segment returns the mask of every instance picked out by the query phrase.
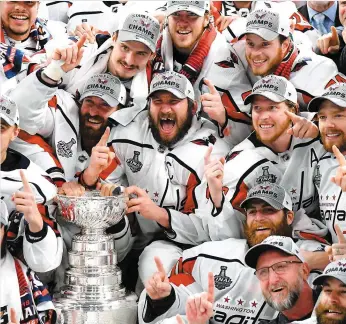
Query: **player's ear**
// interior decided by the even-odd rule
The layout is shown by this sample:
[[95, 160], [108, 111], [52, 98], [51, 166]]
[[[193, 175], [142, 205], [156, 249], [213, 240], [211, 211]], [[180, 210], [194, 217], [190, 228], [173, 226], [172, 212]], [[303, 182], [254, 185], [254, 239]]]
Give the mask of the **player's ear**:
[[112, 41], [115, 42], [116, 42], [116, 41], [118, 37], [118, 31], [114, 32], [114, 33], [112, 37]]
[[294, 217], [294, 212], [292, 211], [287, 211], [286, 214], [287, 224], [290, 225], [293, 223]]

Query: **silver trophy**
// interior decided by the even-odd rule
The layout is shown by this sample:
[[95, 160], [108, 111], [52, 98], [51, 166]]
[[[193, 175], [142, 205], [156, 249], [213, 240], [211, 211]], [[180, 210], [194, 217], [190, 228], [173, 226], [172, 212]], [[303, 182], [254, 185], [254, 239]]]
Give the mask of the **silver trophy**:
[[58, 195], [59, 207], [62, 216], [66, 221], [74, 223], [81, 228], [81, 232], [73, 237], [71, 249], [68, 254], [70, 268], [68, 268], [65, 274], [64, 286], [56, 298], [55, 304], [58, 316], [58, 324], [135, 324], [137, 317], [137, 296], [133, 293], [127, 293], [121, 285], [121, 271], [117, 266], [117, 254], [114, 247], [113, 235], [104, 233], [106, 229], [118, 223], [124, 217], [126, 205], [126, 198], [119, 186], [114, 192], [115, 196], [102, 197], [98, 191], [88, 191], [81, 197], [73, 197]]

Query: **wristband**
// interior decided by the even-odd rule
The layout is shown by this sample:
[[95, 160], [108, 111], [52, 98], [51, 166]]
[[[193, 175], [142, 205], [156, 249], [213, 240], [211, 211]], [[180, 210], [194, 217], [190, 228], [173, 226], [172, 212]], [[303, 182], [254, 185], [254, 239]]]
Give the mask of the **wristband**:
[[46, 76], [50, 79], [57, 82], [63, 77], [65, 73], [61, 67], [61, 66], [65, 63], [60, 60], [59, 61], [55, 60], [52, 60], [52, 61], [43, 71], [45, 75]]
[[90, 185], [86, 184], [83, 178], [83, 175], [85, 170], [83, 170], [79, 175], [78, 179], [78, 183], [82, 185], [85, 189], [90, 190], [95, 190], [98, 182], [100, 182], [100, 178], [97, 179], [94, 185]]

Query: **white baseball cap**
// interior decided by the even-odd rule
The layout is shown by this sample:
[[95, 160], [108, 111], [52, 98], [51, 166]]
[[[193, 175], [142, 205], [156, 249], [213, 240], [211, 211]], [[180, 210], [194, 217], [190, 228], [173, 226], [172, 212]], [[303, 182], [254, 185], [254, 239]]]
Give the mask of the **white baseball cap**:
[[177, 97], [177, 98], [182, 99], [189, 98], [194, 101], [195, 100], [195, 96], [193, 87], [190, 81], [183, 75], [173, 71], [167, 71], [165, 72], [156, 74], [151, 82], [150, 86], [149, 97], [156, 91], [167, 91], [171, 93]]
[[264, 252], [271, 249], [276, 249], [283, 252], [296, 257], [303, 262], [305, 262], [303, 257], [300, 252], [298, 247], [293, 241], [290, 237], [273, 235], [268, 237], [259, 244], [254, 246], [248, 250], [245, 256], [245, 263], [250, 267], [256, 269], [257, 262], [260, 255]]
[[295, 88], [292, 83], [285, 78], [280, 76], [273, 75], [269, 75], [264, 77], [255, 83], [253, 87], [252, 92], [244, 101], [245, 105], [246, 105], [252, 101], [255, 95], [260, 95], [265, 97], [275, 102], [282, 102], [288, 100], [294, 103], [297, 103], [297, 92]]
[[275, 184], [266, 183], [264, 184], [258, 185], [250, 189], [247, 195], [247, 197], [240, 205], [241, 208], [244, 208], [247, 203], [251, 200], [255, 199], [259, 199], [264, 201], [277, 210], [285, 209], [292, 210], [292, 201], [290, 196], [284, 188], [280, 186]]
[[323, 273], [315, 278], [313, 282], [314, 285], [323, 285], [324, 280], [329, 278], [331, 277], [339, 280], [344, 284], [346, 285], [346, 259], [341, 259], [336, 261], [335, 261], [328, 264], [328, 266], [324, 269]]
[[96, 74], [91, 77], [86, 83], [81, 94], [80, 100], [90, 96], [95, 96], [100, 98], [107, 102], [111, 107], [116, 107], [119, 103], [125, 106], [126, 100], [126, 90], [124, 86], [118, 78], [110, 74]]
[[119, 29], [118, 34], [118, 39], [121, 41], [137, 41], [142, 43], [149, 47], [152, 52], [156, 52], [156, 44], [159, 37], [160, 31], [160, 25], [157, 19], [147, 14], [141, 13], [130, 13], [125, 19], [122, 25]]
[[252, 12], [250, 14], [247, 18], [246, 29], [245, 33], [244, 33], [238, 37], [240, 38], [247, 34], [255, 34], [259, 36], [268, 41], [272, 41], [280, 35], [287, 37], [289, 36], [290, 28], [290, 22], [288, 17], [284, 15], [281, 15], [277, 12], [267, 9], [260, 9]]
[[19, 114], [18, 110], [17, 105], [9, 96], [5, 95], [1, 95], [0, 98], [0, 118], [2, 118], [5, 122], [11, 126], [17, 125], [18, 127], [19, 123]]
[[181, 11], [188, 11], [194, 13], [199, 16], [204, 16], [204, 15], [206, 11], [210, 11], [210, 3], [208, 0], [206, 1], [168, 1], [167, 4], [167, 9], [166, 13], [168, 17], [169, 16], [176, 12]]
[[323, 96], [318, 96], [312, 99], [309, 103], [307, 109], [311, 112], [317, 112], [319, 111], [319, 107], [322, 101], [324, 100], [328, 100], [339, 106], [343, 108], [346, 108], [346, 83], [338, 83], [327, 88], [326, 92], [321, 95]]

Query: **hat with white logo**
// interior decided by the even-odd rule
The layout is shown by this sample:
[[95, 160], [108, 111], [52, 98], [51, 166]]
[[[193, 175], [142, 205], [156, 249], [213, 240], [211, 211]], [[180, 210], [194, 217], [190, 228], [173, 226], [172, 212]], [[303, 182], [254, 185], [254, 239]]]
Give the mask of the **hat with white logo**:
[[255, 95], [260, 95], [265, 97], [273, 101], [278, 103], [283, 101], [288, 100], [294, 103], [297, 103], [297, 92], [295, 88], [292, 83], [285, 78], [280, 76], [273, 75], [269, 75], [264, 77], [255, 83], [253, 87], [252, 92], [244, 101], [245, 105], [246, 105], [252, 101]]
[[177, 97], [177, 98], [182, 99], [189, 98], [194, 101], [195, 99], [194, 90], [189, 80], [183, 75], [173, 71], [167, 71], [163, 73], [156, 74], [151, 82], [150, 87], [149, 98], [155, 91], [167, 91], [171, 93]]
[[254, 199], [259, 199], [264, 201], [277, 210], [281, 210], [285, 208], [292, 211], [292, 202], [291, 198], [284, 188], [275, 184], [266, 183], [264, 184], [258, 185], [250, 189], [248, 193], [247, 197], [240, 205], [241, 208], [245, 208], [248, 202]]
[[245, 33], [244, 33], [238, 37], [240, 38], [247, 34], [255, 34], [259, 36], [268, 41], [272, 41], [280, 35], [287, 37], [289, 36], [290, 28], [290, 23], [288, 17], [284, 15], [281, 15], [277, 12], [267, 9], [260, 9], [252, 12], [250, 14], [247, 18], [246, 29]]
[[94, 96], [98, 97], [104, 100], [109, 106], [114, 107], [120, 104], [125, 105], [126, 101], [126, 90], [124, 86], [118, 78], [110, 74], [96, 74], [89, 79], [86, 83], [82, 92], [80, 100], [81, 100], [87, 97]]
[[312, 99], [309, 103], [307, 109], [311, 112], [317, 112], [319, 111], [319, 107], [322, 101], [324, 100], [328, 100], [341, 107], [346, 108], [346, 83], [340, 83], [333, 85], [326, 89], [326, 93], [325, 91], [321, 96], [318, 96]]
[[193, 13], [199, 16], [204, 16], [204, 15], [206, 11], [210, 11], [210, 2], [208, 1], [168, 1], [167, 4], [167, 9], [166, 13], [168, 17], [169, 16], [176, 12], [181, 11], [188, 11]]
[[303, 262], [305, 262], [303, 256], [301, 255], [298, 247], [293, 241], [290, 237], [282, 236], [277, 236], [273, 235], [268, 237], [259, 244], [254, 246], [248, 250], [245, 256], [245, 263], [250, 267], [256, 269], [257, 261], [261, 253], [271, 249], [276, 249], [285, 253], [289, 255], [295, 256]]
[[4, 201], [2, 200], [0, 200], [0, 224], [2, 224], [6, 226], [8, 225], [8, 212], [7, 207]]
[[346, 259], [341, 259], [336, 261], [335, 261], [328, 264], [328, 266], [324, 269], [323, 273], [315, 278], [313, 282], [314, 285], [323, 285], [323, 284], [325, 280], [331, 277], [339, 280], [344, 284], [346, 284]]
[[19, 114], [18, 110], [17, 105], [11, 98], [6, 95], [1, 95], [0, 100], [0, 118], [2, 118], [9, 126], [19, 125]]
[[160, 25], [157, 19], [147, 14], [141, 13], [130, 13], [125, 19], [123, 23], [119, 29], [118, 36], [119, 41], [137, 41], [142, 43], [149, 47], [152, 52], [156, 52], [156, 45], [160, 32]]

